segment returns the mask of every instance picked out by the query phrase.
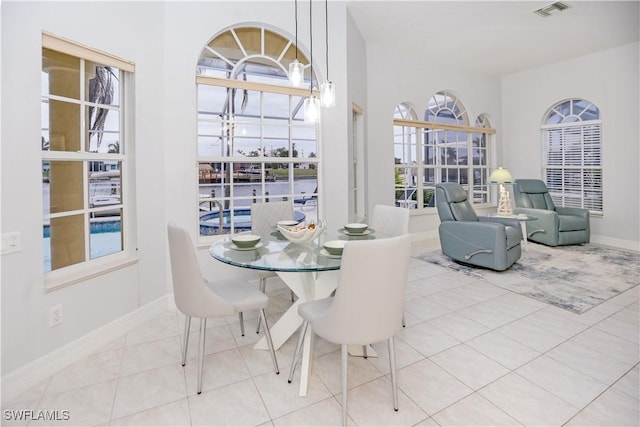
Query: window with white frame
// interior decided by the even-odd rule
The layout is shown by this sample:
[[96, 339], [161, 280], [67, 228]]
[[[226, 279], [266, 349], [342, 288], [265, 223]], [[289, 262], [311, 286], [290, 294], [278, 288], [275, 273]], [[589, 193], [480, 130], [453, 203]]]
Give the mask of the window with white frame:
[[41, 128], [44, 270], [50, 272], [108, 257], [126, 251], [124, 220], [128, 208], [123, 197], [124, 192], [130, 190], [125, 174], [128, 162], [125, 128], [125, 102], [126, 80], [135, 72], [133, 63], [50, 34], [43, 32], [41, 83]]
[[423, 121], [415, 120], [416, 112], [407, 104], [397, 105], [394, 115], [394, 141], [396, 205], [417, 209], [433, 208], [435, 204], [434, 194], [436, 183], [449, 182], [461, 183], [468, 191], [474, 203], [482, 204], [491, 202], [488, 182], [490, 151], [490, 137], [495, 131], [491, 128], [488, 118], [483, 113], [476, 119], [475, 126], [470, 126], [465, 108], [457, 98], [444, 90], [436, 94], [429, 100]]
[[198, 198], [197, 205], [201, 237], [250, 229], [250, 205], [255, 202], [290, 200], [294, 203], [296, 220], [316, 220], [318, 205], [318, 171], [320, 162], [317, 124], [304, 123], [303, 103], [310, 90], [290, 87], [288, 81], [288, 64], [296, 58], [305, 65], [305, 80], [307, 88], [311, 83], [309, 62], [289, 39], [267, 28], [257, 26], [232, 28], [213, 38], [203, 49], [197, 65], [198, 125], [197, 150]]
[[601, 122], [599, 109], [589, 101], [582, 99], [570, 99], [558, 103], [551, 108], [544, 118], [541, 130], [543, 143], [543, 175], [554, 203], [560, 206], [585, 208], [596, 214], [603, 214], [603, 187]]

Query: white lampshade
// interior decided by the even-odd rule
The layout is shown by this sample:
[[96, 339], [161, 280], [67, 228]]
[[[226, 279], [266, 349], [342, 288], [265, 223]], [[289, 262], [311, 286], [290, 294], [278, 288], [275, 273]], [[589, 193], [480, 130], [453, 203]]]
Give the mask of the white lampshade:
[[499, 184], [509, 184], [514, 182], [514, 179], [510, 172], [506, 168], [500, 167], [492, 172], [489, 178], [490, 183]]
[[320, 101], [315, 95], [311, 95], [311, 96], [304, 100], [304, 121], [308, 123], [318, 123], [320, 119]]
[[322, 107], [335, 107], [335, 86], [331, 81], [326, 81], [321, 84], [320, 91], [320, 99]]
[[304, 68], [303, 64], [296, 59], [289, 64], [289, 81], [291, 86], [298, 87], [302, 87], [303, 83], [304, 72]]

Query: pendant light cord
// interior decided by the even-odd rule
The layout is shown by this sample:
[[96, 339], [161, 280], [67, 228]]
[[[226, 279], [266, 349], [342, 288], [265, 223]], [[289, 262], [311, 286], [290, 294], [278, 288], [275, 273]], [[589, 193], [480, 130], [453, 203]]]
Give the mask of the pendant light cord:
[[326, 61], [326, 71], [327, 69], [326, 77], [327, 81], [330, 81], [329, 76], [329, 64], [328, 45], [329, 47], [328, 38], [328, 0], [325, 0], [325, 35], [326, 41], [325, 45]]
[[295, 58], [297, 61], [298, 57], [298, 4], [297, 0], [295, 0], [294, 5], [295, 3]]
[[309, 0], [310, 7], [309, 11], [310, 23], [310, 94], [312, 94], [313, 90], [313, 41], [312, 20], [312, 8], [313, 0]]

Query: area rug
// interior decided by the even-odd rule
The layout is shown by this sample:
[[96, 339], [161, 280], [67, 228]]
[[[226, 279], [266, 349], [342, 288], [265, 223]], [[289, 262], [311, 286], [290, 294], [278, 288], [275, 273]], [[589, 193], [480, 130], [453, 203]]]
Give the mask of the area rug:
[[425, 262], [438, 265], [476, 277], [494, 285], [543, 302], [580, 314], [606, 301], [615, 296], [640, 284], [640, 254], [591, 244], [570, 246], [552, 247], [529, 243], [529, 251], [523, 251], [521, 258], [507, 270], [499, 272], [455, 262], [440, 251], [426, 252], [413, 257]]

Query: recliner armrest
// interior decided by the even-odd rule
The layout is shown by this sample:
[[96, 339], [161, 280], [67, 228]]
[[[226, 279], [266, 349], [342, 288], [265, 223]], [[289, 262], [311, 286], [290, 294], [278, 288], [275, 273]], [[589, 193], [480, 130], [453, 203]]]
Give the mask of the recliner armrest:
[[508, 226], [514, 227], [519, 229], [519, 221], [514, 218], [501, 217], [495, 216], [479, 216], [478, 219], [481, 222], [490, 222], [499, 223]]
[[589, 218], [589, 211], [586, 209], [574, 207], [556, 207], [556, 212], [561, 215], [570, 215], [577, 216], [585, 218]]

